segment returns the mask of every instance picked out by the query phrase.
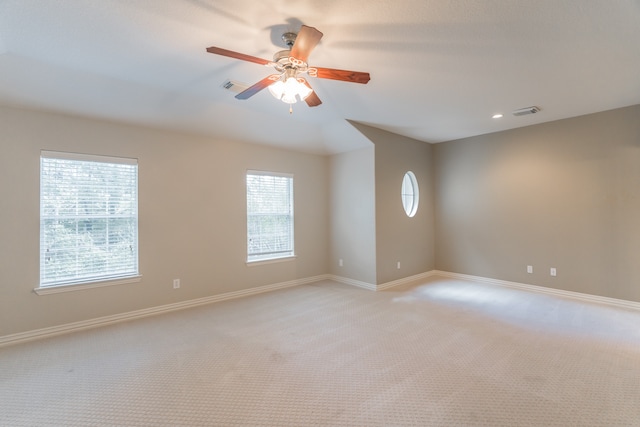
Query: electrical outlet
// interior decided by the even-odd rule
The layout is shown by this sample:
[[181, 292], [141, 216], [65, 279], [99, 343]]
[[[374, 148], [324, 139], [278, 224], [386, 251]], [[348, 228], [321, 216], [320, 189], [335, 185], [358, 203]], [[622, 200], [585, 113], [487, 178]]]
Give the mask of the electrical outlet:
[[401, 268], [401, 264], [399, 260], [397, 263], [397, 269], [400, 269]]
[[339, 259], [339, 267], [343, 267], [343, 259]]
[[533, 267], [532, 265], [528, 265], [527, 268], [527, 273], [532, 274], [533, 272]]
[[174, 279], [173, 282], [173, 289], [177, 289], [180, 288], [181, 284], [180, 283], [180, 279]]
[[556, 268], [550, 268], [550, 275], [554, 277], [558, 275], [557, 274]]

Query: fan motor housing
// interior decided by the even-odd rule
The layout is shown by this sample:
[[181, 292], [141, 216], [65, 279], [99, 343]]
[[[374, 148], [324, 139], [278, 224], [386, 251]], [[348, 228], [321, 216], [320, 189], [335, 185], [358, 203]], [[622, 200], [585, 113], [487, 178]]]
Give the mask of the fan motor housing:
[[281, 50], [283, 51], [276, 52], [273, 57], [273, 61], [274, 63], [283, 64], [287, 62], [289, 62], [289, 58], [291, 53], [291, 50]]
[[285, 32], [281, 37], [286, 46], [290, 49], [292, 48], [294, 44], [297, 37], [297, 34], [292, 32]]

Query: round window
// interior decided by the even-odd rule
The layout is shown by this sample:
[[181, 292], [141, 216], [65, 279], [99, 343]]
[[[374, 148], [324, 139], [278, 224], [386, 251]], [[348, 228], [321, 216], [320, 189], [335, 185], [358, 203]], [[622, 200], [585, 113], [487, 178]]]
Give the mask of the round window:
[[416, 214], [418, 208], [419, 198], [419, 190], [417, 181], [415, 175], [411, 170], [405, 173], [402, 183], [401, 195], [402, 199], [403, 206], [407, 216], [412, 217]]

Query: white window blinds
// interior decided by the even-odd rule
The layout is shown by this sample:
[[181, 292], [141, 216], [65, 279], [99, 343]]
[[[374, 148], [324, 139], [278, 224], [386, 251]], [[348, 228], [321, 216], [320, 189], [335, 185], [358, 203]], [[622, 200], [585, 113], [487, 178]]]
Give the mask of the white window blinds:
[[294, 252], [294, 239], [293, 232], [294, 228], [293, 213], [293, 175], [254, 171], [247, 171], [247, 260], [251, 262], [293, 256]]
[[137, 160], [45, 151], [41, 152], [40, 208], [40, 287], [92, 282], [128, 277], [138, 275], [138, 173]]

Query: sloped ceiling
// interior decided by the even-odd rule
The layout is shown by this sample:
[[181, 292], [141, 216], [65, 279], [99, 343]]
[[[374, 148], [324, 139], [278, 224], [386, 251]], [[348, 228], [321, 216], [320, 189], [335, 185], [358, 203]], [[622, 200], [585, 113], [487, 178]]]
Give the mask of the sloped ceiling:
[[[209, 135], [219, 138], [267, 144], [324, 155], [364, 147], [368, 141], [346, 121], [358, 122], [433, 143], [596, 112], [640, 103], [640, 0], [599, 1], [595, 0], [431, 0], [326, 0], [320, 1], [256, 0], [56, 0], [3, 0], [0, 4], [0, 103]], [[290, 116], [287, 105], [272, 98], [266, 90], [246, 101], [240, 101], [220, 86], [228, 79], [251, 85], [272, 72], [263, 66], [207, 53], [205, 47], [216, 46], [267, 59], [282, 48], [280, 37], [284, 31], [297, 31], [302, 23], [318, 28], [325, 35], [310, 57], [310, 65], [370, 72], [372, 80], [366, 85], [308, 78], [324, 104], [313, 109], [299, 102]], [[512, 110], [535, 104], [543, 110], [533, 116], [513, 117]], [[497, 111], [505, 115], [500, 120], [490, 118]]]

